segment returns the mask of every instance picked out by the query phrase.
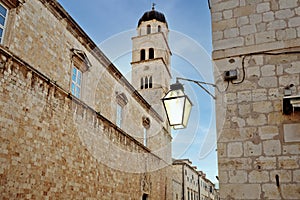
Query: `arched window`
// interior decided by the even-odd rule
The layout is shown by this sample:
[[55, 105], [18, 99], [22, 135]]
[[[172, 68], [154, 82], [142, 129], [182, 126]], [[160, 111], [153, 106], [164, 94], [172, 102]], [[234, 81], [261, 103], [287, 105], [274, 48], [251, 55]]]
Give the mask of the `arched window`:
[[148, 87], [148, 77], [146, 77], [145, 80], [145, 89], [149, 88]]
[[141, 83], [140, 87], [142, 90], [144, 86], [144, 82], [142, 77], [141, 79]]
[[143, 60], [145, 60], [145, 49], [142, 49], [140, 52], [140, 58], [141, 62]]
[[151, 48], [149, 50], [149, 59], [153, 59], [154, 57], [154, 50], [155, 49]]
[[150, 76], [149, 79], [149, 88], [152, 88], [152, 76]]
[[147, 34], [150, 34], [151, 32], [151, 25], [147, 25]]
[[144, 89], [153, 88], [152, 76], [144, 76], [146, 77], [142, 77], [140, 81], [140, 89]]
[[158, 25], [158, 32], [161, 32], [161, 27], [162, 26]]

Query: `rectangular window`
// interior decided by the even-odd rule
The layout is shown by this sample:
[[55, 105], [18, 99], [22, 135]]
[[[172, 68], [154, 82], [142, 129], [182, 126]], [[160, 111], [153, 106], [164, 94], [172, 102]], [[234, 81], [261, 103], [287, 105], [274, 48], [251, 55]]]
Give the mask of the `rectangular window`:
[[80, 98], [81, 89], [82, 77], [82, 72], [75, 67], [73, 67], [72, 72], [72, 79], [71, 92], [75, 97]]
[[119, 127], [121, 127], [122, 121], [122, 117], [123, 107], [119, 104], [117, 104], [117, 111], [116, 115], [117, 113], [116, 120], [116, 125]]
[[5, 28], [6, 23], [7, 19], [7, 13], [8, 11], [6, 7], [5, 8], [1, 2], [0, 5], [0, 41], [1, 45], [3, 43], [3, 39]]
[[143, 130], [144, 134], [143, 132], [144, 136], [144, 142], [143, 140], [144, 146], [147, 146], [147, 130], [144, 126]]

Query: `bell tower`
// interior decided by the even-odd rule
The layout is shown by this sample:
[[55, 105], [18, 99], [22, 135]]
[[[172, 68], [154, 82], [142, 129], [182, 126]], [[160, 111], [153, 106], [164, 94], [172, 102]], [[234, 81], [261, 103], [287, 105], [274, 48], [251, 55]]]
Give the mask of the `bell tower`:
[[133, 49], [132, 50], [132, 60], [131, 64], [132, 68], [132, 84], [135, 88], [146, 100], [161, 116], [165, 116], [161, 99], [169, 89], [171, 76], [170, 65], [170, 60], [171, 52], [168, 43], [168, 35], [169, 31], [167, 22], [163, 14], [155, 10], [154, 3], [151, 11], [145, 12], [138, 22], [137, 31], [137, 36], [132, 38]]

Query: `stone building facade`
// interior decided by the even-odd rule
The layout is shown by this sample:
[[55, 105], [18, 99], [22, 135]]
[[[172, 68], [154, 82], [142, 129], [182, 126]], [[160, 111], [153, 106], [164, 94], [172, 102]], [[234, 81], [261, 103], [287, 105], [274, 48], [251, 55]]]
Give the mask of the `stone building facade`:
[[173, 200], [218, 200], [218, 193], [216, 189], [214, 184], [208, 179], [206, 177], [205, 173], [196, 169], [198, 167], [192, 166], [192, 162], [188, 159], [178, 159], [173, 161], [172, 171], [173, 177]]
[[[221, 199], [300, 199], [300, 165], [299, 161], [300, 147], [300, 118], [299, 105], [300, 83], [300, 1], [296, 0], [210, 0], [212, 21], [214, 74], [215, 81], [220, 90], [216, 92], [216, 107], [218, 142], [218, 161]], [[225, 82], [224, 74], [228, 75]]]
[[[0, 152], [0, 199], [159, 199], [171, 199], [172, 192], [169, 166], [171, 162], [171, 136], [165, 121], [122, 75], [80, 27], [61, 6], [56, 0], [0, 0], [1, 25], [0, 66], [0, 128], [1, 132], [0, 141], [1, 145]], [[147, 129], [147, 146], [144, 145], [144, 129]]]

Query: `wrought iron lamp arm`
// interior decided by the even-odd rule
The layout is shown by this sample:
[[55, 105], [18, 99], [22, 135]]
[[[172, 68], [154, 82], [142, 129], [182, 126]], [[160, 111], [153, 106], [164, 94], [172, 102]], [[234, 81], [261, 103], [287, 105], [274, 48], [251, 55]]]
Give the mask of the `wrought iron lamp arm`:
[[189, 79], [178, 77], [176, 77], [176, 82], [179, 82], [179, 80], [182, 80], [196, 83], [199, 87], [200, 87], [207, 93], [215, 100], [216, 98], [211, 92], [201, 85], [202, 84], [204, 84], [212, 86], [218, 89], [216, 85], [214, 84], [201, 81], [200, 81]]

